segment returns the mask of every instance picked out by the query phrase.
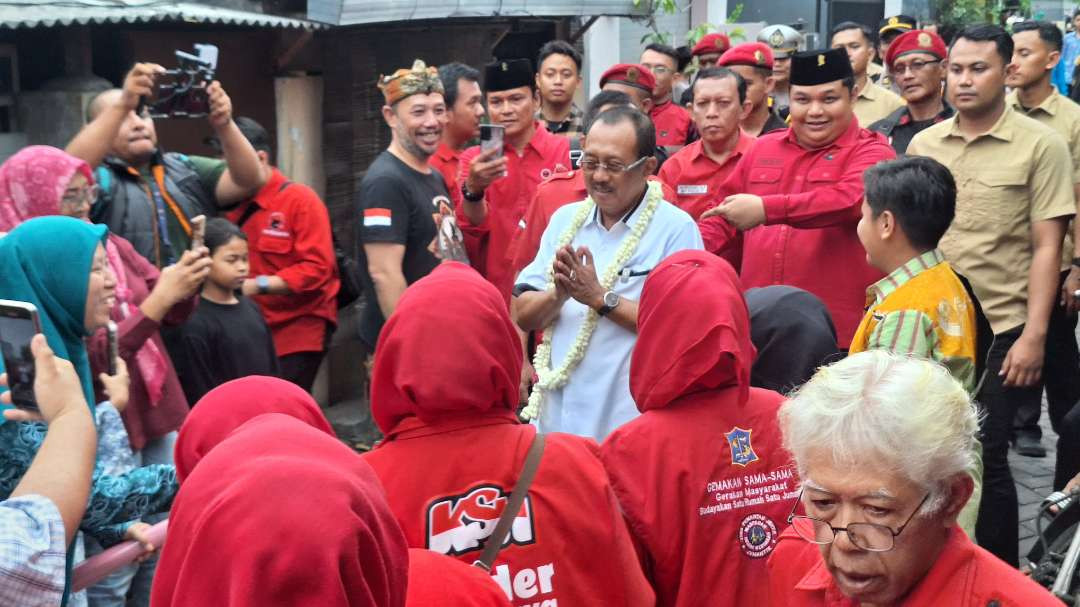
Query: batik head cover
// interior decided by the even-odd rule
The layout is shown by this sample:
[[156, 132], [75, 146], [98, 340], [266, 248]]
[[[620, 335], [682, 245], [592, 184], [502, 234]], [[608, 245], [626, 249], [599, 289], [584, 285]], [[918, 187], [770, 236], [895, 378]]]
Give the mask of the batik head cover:
[[399, 69], [389, 76], [381, 76], [377, 86], [382, 91], [387, 105], [392, 105], [411, 95], [421, 94], [444, 93], [444, 89], [435, 67], [427, 67], [422, 60], [415, 60], [411, 69]]

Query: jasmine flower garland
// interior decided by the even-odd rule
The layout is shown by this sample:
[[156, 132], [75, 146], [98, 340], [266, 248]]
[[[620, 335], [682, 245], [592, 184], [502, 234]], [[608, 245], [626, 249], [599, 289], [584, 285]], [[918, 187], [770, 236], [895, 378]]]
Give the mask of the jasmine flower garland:
[[[562, 388], [568, 383], [570, 375], [583, 358], [599, 319], [598, 311], [590, 307], [575, 339], [571, 345], [564, 361], [556, 368], [552, 368], [552, 351], [550, 339], [559, 320], [558, 316], [550, 326], [545, 328], [543, 340], [537, 348], [532, 362], [539, 380], [534, 385], [526, 407], [521, 411], [521, 416], [528, 420], [537, 419], [540, 414], [545, 392]], [[662, 190], [658, 182], [649, 181], [645, 201], [640, 215], [616, 253], [614, 259], [599, 278], [600, 286], [604, 292], [612, 290], [621, 270], [629, 261], [636, 251], [645, 232], [649, 226], [656, 210], [662, 200]], [[596, 207], [591, 195], [581, 204], [568, 227], [560, 236], [556, 247], [557, 251], [570, 244]], [[547, 291], [555, 288], [553, 262], [547, 269]]]

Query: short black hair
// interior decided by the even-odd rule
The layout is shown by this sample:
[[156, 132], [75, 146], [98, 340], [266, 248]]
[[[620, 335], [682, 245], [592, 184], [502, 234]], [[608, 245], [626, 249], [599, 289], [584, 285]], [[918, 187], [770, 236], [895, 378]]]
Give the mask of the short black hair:
[[1013, 26], [1012, 30], [1014, 35], [1015, 34], [1027, 31], [1037, 31], [1040, 39], [1053, 51], [1061, 51], [1063, 47], [1063, 36], [1059, 28], [1052, 23], [1044, 21], [1036, 21], [1032, 20], [1018, 23]]
[[574, 62], [579, 73], [581, 72], [582, 66], [582, 56], [572, 45], [565, 41], [561, 40], [553, 40], [544, 44], [540, 49], [536, 64], [538, 73], [544, 61], [552, 55], [559, 54], [570, 57]]
[[473, 82], [479, 83], [481, 80], [480, 72], [475, 68], [459, 62], [452, 62], [438, 67], [438, 73], [444, 89], [444, 98], [445, 104], [448, 109], [453, 107], [459, 95], [459, 81], [462, 79]]
[[610, 108], [600, 113], [596, 118], [592, 126], [597, 122], [613, 126], [625, 122], [630, 122], [635, 132], [636, 138], [636, 158], [651, 157], [656, 154], [656, 139], [655, 126], [648, 116], [635, 107], [629, 106], [619, 106]]
[[949, 227], [955, 215], [956, 185], [953, 176], [945, 166], [930, 157], [909, 156], [898, 159], [880, 163], [865, 171], [863, 176], [866, 200], [875, 218], [887, 210], [893, 214], [908, 240], [915, 247], [927, 250], [935, 248]]
[[609, 90], [599, 92], [588, 103], [583, 113], [582, 123], [583, 133], [587, 134], [589, 130], [604, 106], [612, 105], [617, 106], [633, 106], [633, 100], [627, 93], [620, 91]]
[[685, 56], [680, 54], [678, 50], [670, 46], [659, 43], [652, 43], [647, 45], [644, 50], [657, 52], [672, 58], [676, 65], [676, 69], [681, 72], [685, 68], [689, 61]]
[[239, 238], [247, 242], [247, 237], [241, 228], [229, 221], [220, 217], [210, 219], [206, 221], [204, 243], [212, 255], [217, 248], [226, 244], [234, 238]]
[[860, 30], [869, 44], [876, 47], [878, 42], [876, 32], [869, 26], [852, 21], [845, 21], [836, 25], [830, 32], [829, 40], [831, 45], [834, 36], [843, 31], [855, 29]]
[[699, 81], [706, 79], [717, 79], [734, 78], [737, 87], [739, 104], [745, 103], [747, 86], [746, 80], [739, 74], [727, 67], [709, 67], [698, 71], [691, 85], [691, 102], [694, 98], [693, 95], [696, 94], [696, 86]]
[[1003, 61], [1003, 67], [1009, 65], [1012, 60], [1014, 45], [1011, 37], [1005, 29], [997, 25], [989, 24], [979, 24], [963, 28], [953, 40], [950, 46], [950, 51], [957, 41], [964, 39], [975, 42], [994, 42], [997, 52]]

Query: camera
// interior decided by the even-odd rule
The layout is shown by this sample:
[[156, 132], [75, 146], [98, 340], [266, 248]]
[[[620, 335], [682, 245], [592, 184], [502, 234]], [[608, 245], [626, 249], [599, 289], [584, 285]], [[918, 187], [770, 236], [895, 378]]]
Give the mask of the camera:
[[174, 53], [179, 67], [167, 71], [158, 77], [153, 99], [144, 99], [143, 103], [151, 118], [194, 118], [208, 116], [210, 109], [207, 88], [214, 78], [218, 60], [218, 47], [210, 44], [194, 44], [194, 54], [178, 50]]

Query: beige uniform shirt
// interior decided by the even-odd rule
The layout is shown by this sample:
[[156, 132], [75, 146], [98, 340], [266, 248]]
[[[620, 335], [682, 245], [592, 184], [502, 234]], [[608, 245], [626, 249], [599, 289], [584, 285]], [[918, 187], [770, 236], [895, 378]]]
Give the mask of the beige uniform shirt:
[[[1039, 105], [1025, 112], [1015, 91], [1009, 94], [1007, 101], [1013, 108], [1046, 125], [1064, 137], [1070, 150], [1073, 170], [1073, 182], [1080, 185], [1080, 105], [1063, 96], [1054, 87], [1050, 96]], [[1074, 254], [1074, 249], [1071, 224], [1067, 231], [1063, 248], [1062, 270], [1066, 270], [1070, 268]]]
[[873, 123], [886, 117], [896, 110], [905, 105], [903, 99], [892, 92], [883, 88], [868, 79], [863, 89], [859, 91], [853, 109], [861, 127], [866, 128]]
[[1074, 215], [1075, 211], [1071, 157], [1063, 139], [1041, 123], [1014, 110], [1007, 104], [1003, 115], [988, 132], [966, 142], [958, 127], [956, 116], [928, 128], [916, 135], [908, 147], [907, 154], [932, 157], [950, 169], [957, 185], [956, 215], [939, 246], [955, 269], [970, 280], [995, 333], [999, 334], [1024, 324], [1027, 319], [1028, 280], [1033, 256], [1031, 225], [1035, 222]]

